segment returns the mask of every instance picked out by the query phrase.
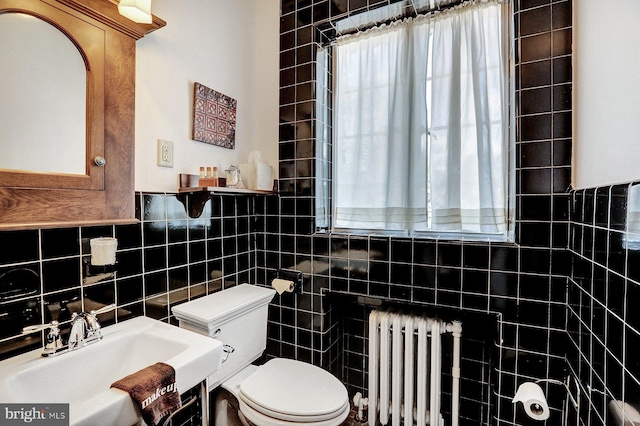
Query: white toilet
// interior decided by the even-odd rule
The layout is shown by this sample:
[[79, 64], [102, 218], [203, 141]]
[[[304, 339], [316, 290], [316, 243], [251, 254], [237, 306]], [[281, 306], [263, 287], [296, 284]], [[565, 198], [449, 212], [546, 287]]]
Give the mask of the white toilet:
[[339, 380], [327, 371], [308, 363], [282, 358], [272, 359], [260, 367], [250, 364], [261, 356], [266, 347], [268, 305], [275, 294], [274, 290], [247, 284], [243, 284], [173, 307], [172, 311], [181, 327], [215, 338], [223, 343], [228, 352], [227, 358], [213, 375], [208, 378], [209, 392], [221, 386], [237, 399], [241, 416], [258, 426], [338, 426], [347, 418], [350, 408], [347, 390]]

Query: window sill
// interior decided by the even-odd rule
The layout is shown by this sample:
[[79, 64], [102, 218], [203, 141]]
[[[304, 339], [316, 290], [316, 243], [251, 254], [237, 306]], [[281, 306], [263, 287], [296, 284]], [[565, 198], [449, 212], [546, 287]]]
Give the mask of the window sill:
[[336, 229], [332, 230], [324, 229], [317, 229], [316, 234], [332, 235], [347, 237], [353, 236], [366, 237], [384, 237], [407, 238], [419, 240], [426, 240], [449, 241], [467, 243], [501, 243], [516, 246], [518, 245], [512, 236], [489, 234], [476, 234], [456, 232], [415, 231], [411, 232], [406, 231], [374, 230], [346, 229]]

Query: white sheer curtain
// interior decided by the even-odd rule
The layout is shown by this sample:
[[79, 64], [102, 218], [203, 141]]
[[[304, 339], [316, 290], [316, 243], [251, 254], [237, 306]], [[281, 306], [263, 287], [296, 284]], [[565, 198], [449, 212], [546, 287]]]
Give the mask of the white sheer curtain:
[[426, 171], [426, 75], [427, 69], [429, 22], [425, 21], [420, 25], [411, 25], [401, 22], [385, 28], [373, 30], [363, 35], [339, 40], [335, 50], [337, 69], [335, 108], [334, 187], [334, 228], [390, 229], [427, 229]]
[[328, 147], [330, 139], [329, 133], [330, 113], [329, 105], [330, 93], [328, 85], [328, 75], [329, 53], [327, 49], [323, 48], [318, 48], [316, 54], [316, 83], [315, 88], [316, 92], [315, 107], [315, 148], [316, 152], [315, 171], [315, 189], [316, 193], [315, 202], [315, 211], [316, 227], [326, 229], [329, 227], [330, 185], [329, 158], [324, 152]]
[[338, 40], [335, 47], [334, 151], [333, 228], [469, 231], [474, 232], [499, 233], [507, 230], [508, 214], [508, 104], [506, 62], [504, 55], [502, 6], [494, 0], [465, 3], [448, 11], [395, 23]]
[[504, 39], [501, 34], [502, 22], [502, 5], [490, 2], [476, 4], [436, 16], [433, 23], [433, 55], [430, 133], [429, 174], [432, 214], [432, 230], [464, 230], [487, 233], [499, 233], [507, 231], [509, 158], [508, 115], [508, 91]]

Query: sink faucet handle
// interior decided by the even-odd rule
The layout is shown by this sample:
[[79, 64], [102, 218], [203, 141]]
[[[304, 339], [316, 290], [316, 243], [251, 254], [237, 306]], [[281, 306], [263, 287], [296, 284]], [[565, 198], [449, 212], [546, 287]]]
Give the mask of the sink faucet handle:
[[59, 324], [58, 321], [51, 321], [53, 322], [47, 324], [33, 325], [25, 327], [22, 329], [22, 333], [25, 334], [31, 333], [47, 329], [54, 329], [59, 332], [58, 328]]
[[97, 310], [91, 310], [90, 313], [93, 316], [108, 312], [116, 308], [116, 304], [114, 302], [113, 304], [107, 305], [102, 307]]
[[99, 322], [97, 318], [97, 315], [108, 312], [116, 308], [116, 303], [107, 305], [97, 310], [92, 310], [86, 317], [88, 332], [91, 335], [98, 334], [101, 327]]
[[51, 323], [39, 325], [28, 326], [23, 328], [22, 333], [24, 334], [31, 333], [43, 330], [48, 329], [48, 332], [45, 338], [45, 345], [44, 349], [43, 356], [48, 356], [56, 353], [63, 349], [63, 344], [60, 335], [59, 325], [58, 321], [52, 321]]

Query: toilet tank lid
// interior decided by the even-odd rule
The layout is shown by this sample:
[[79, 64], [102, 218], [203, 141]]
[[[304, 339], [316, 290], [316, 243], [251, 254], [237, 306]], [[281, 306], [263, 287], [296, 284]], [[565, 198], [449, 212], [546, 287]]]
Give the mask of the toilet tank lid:
[[250, 284], [242, 284], [237, 286], [205, 296], [195, 300], [172, 307], [172, 311], [176, 318], [180, 320], [185, 320], [191, 323], [206, 326], [212, 323], [221, 323], [231, 318], [241, 314], [261, 305], [268, 304], [275, 294], [275, 290]]

